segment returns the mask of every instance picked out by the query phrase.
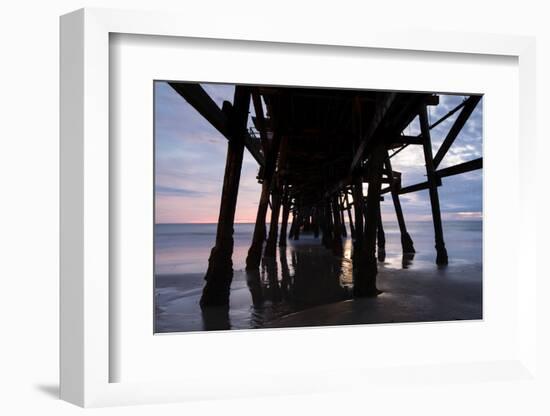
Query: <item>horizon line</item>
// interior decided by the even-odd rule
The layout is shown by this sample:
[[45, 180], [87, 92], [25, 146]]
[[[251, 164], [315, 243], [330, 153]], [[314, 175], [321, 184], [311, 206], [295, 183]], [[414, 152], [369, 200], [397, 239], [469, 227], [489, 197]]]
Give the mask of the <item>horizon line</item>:
[[[186, 225], [190, 224], [197, 225], [215, 225], [219, 222], [155, 222], [154, 225]], [[461, 219], [453, 219], [443, 220], [443, 222], [456, 221], [483, 221], [483, 218], [470, 217], [470, 218], [466, 217]], [[419, 220], [408, 220], [414, 222], [432, 222], [432, 219], [423, 219]], [[255, 224], [255, 222], [236, 222], [233, 224]], [[386, 220], [383, 222], [398, 222], [396, 218], [391, 220]], [[270, 222], [266, 220], [266, 224], [270, 224]], [[350, 224], [347, 220], [345, 224]], [[277, 224], [281, 224], [280, 220]]]

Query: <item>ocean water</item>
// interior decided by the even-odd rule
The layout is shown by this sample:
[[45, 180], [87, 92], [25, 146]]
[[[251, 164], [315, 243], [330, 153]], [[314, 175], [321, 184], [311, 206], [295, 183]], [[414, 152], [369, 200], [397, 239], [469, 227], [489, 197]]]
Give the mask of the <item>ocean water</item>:
[[[246, 257], [252, 238], [254, 224], [234, 224], [233, 281], [228, 315], [210, 317], [202, 312], [198, 304], [202, 290], [210, 252], [215, 242], [217, 224], [156, 224], [155, 229], [155, 314], [156, 332], [179, 332], [214, 329], [239, 329], [286, 326], [323, 325], [334, 321], [333, 316], [355, 316], [350, 323], [417, 321], [457, 319], [477, 319], [481, 317], [482, 221], [447, 221], [443, 223], [445, 241], [449, 257], [449, 265], [444, 268], [435, 266], [434, 232], [432, 223], [425, 221], [408, 221], [407, 226], [417, 252], [412, 258], [402, 256], [398, 224], [386, 221], [384, 225], [386, 237], [386, 259], [379, 263], [379, 285], [386, 293], [375, 301], [390, 304], [384, 309], [379, 305], [369, 306], [356, 317], [356, 310], [331, 314], [323, 312], [301, 319], [305, 312], [329, 305], [338, 305], [350, 298], [352, 285], [351, 238], [344, 239], [344, 257], [336, 258], [311, 234], [303, 233], [298, 241], [289, 240], [286, 248], [279, 248], [275, 258], [264, 261], [259, 271], [251, 274], [244, 271]], [[384, 315], [376, 315], [380, 309], [386, 311]], [[406, 297], [418, 303], [415, 307]], [[370, 307], [371, 313], [364, 315]]]
[[[197, 273], [205, 273], [207, 268], [209, 254], [215, 242], [217, 224], [156, 224], [155, 229], [155, 275], [167, 275]], [[482, 221], [450, 221], [444, 222], [444, 234], [446, 246], [452, 262], [462, 261], [475, 262], [481, 262], [482, 250]], [[430, 221], [411, 221], [406, 224], [418, 252], [410, 267], [419, 267], [423, 261], [428, 260], [435, 256], [433, 227]], [[234, 270], [243, 270], [245, 266], [245, 260], [252, 238], [254, 224], [245, 223], [234, 225], [234, 251], [233, 258]], [[386, 245], [387, 261], [393, 261], [397, 255], [399, 261], [401, 252], [399, 228], [397, 222], [384, 222], [384, 229], [386, 236]], [[311, 236], [304, 235], [306, 239]]]

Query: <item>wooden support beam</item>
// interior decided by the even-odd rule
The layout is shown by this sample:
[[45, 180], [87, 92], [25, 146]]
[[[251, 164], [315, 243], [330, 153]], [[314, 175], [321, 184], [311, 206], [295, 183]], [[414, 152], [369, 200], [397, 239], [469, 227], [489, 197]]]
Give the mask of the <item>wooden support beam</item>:
[[260, 134], [260, 138], [264, 155], [268, 154], [269, 146], [267, 134], [267, 127], [262, 104], [260, 93], [258, 88], [252, 88], [252, 96], [255, 113], [255, 119], [258, 130]]
[[466, 101], [467, 100], [463, 100], [462, 102], [443, 116], [438, 120], [430, 125], [430, 130], [436, 127], [443, 122], [453, 115], [465, 105]]
[[[280, 150], [281, 140], [280, 135], [276, 129], [271, 145], [267, 145], [267, 138], [265, 142], [266, 153], [266, 163], [263, 176], [262, 188], [254, 230], [252, 243], [247, 255], [246, 262], [246, 270], [251, 270], [256, 269], [260, 266], [264, 242], [266, 238], [266, 218], [268, 206], [274, 207], [270, 206], [269, 196], [271, 191], [273, 178], [276, 166], [276, 161]], [[260, 107], [256, 109], [256, 116], [263, 119], [263, 110], [260, 102]]]
[[354, 173], [355, 169], [363, 159], [366, 148], [370, 143], [376, 132], [380, 127], [384, 119], [396, 97], [396, 93], [386, 93], [377, 100], [377, 104], [375, 108], [375, 112], [369, 125], [360, 140], [359, 146], [354, 156], [349, 169], [350, 176]]
[[[204, 90], [200, 84], [194, 83], [170, 82], [169, 85], [193, 107], [215, 128], [225, 137], [230, 141], [231, 135], [228, 126], [228, 121], [227, 117], [224, 113]], [[243, 135], [244, 144], [250, 153], [261, 167], [265, 165], [264, 158], [260, 150], [257, 142], [245, 131]], [[247, 109], [247, 118], [248, 116], [248, 107]]]
[[344, 206], [342, 194], [337, 197], [338, 205], [338, 210], [340, 215], [340, 219], [342, 235], [343, 237], [347, 237], [347, 230], [345, 225], [344, 210]]
[[[272, 215], [270, 225], [270, 229], [264, 253], [265, 257], [275, 257], [279, 220], [280, 209], [283, 201], [283, 183], [282, 170], [286, 163], [288, 143], [288, 136], [284, 136], [281, 140], [279, 151], [277, 155], [271, 155], [272, 157], [270, 163], [275, 166], [272, 168], [277, 170], [276, 176], [273, 177], [272, 204]], [[286, 223], [288, 220], [288, 213], [287, 215], [287, 219], [284, 225], [286, 235]]]
[[[405, 194], [422, 190], [429, 189], [430, 185], [428, 181], [420, 183], [401, 188], [398, 192], [399, 195]], [[441, 185], [441, 183], [438, 184]]]
[[400, 135], [396, 137], [391, 139], [388, 145], [388, 149], [393, 149], [401, 147], [405, 145], [422, 145], [423, 141], [421, 136], [412, 136]]
[[[377, 267], [376, 250], [376, 242], [378, 225], [378, 221], [380, 214], [380, 194], [382, 170], [385, 157], [387, 152], [382, 143], [373, 148], [369, 158], [367, 178], [369, 183], [368, 191], [366, 201], [364, 208], [366, 221], [364, 232], [364, 239], [359, 252], [354, 255], [353, 263], [354, 271], [354, 296], [358, 297], [375, 296], [381, 293], [376, 286]], [[356, 234], [359, 234], [357, 219], [356, 215]], [[357, 207], [362, 206], [361, 202], [358, 202]]]
[[169, 85], [194, 108], [215, 128], [225, 137], [227, 138], [228, 134], [228, 121], [226, 116], [199, 83], [192, 83], [170, 82]]
[[250, 291], [252, 303], [255, 308], [258, 308], [262, 306], [264, 302], [264, 297], [261, 279], [260, 273], [259, 269], [246, 270], [246, 280], [249, 291]]
[[475, 170], [482, 169], [483, 165], [483, 158], [479, 158], [473, 160], [442, 169], [436, 171], [437, 176], [440, 178], [456, 175], [468, 172]]
[[386, 242], [381, 213], [380, 209], [379, 211], [377, 229], [377, 257], [378, 261], [383, 262], [384, 262], [386, 257], [385, 244]]
[[452, 126], [433, 159], [434, 170], [437, 168], [453, 143], [466, 123], [481, 99], [483, 96], [470, 96], [465, 102], [462, 110]]
[[281, 229], [279, 239], [279, 247], [285, 247], [287, 244], [287, 231], [289, 214], [290, 210], [290, 206], [289, 193], [288, 188], [285, 189], [283, 196], [282, 204], [283, 210], [282, 216]]
[[436, 263], [439, 265], [443, 265], [448, 263], [448, 256], [444, 241], [438, 192], [437, 188], [438, 186], [438, 178], [435, 172], [435, 167], [433, 158], [427, 111], [427, 107], [421, 107], [419, 114], [421, 132], [424, 139], [424, 153], [429, 187], [429, 191], [435, 235], [435, 247], [437, 252]]
[[334, 254], [338, 256], [342, 255], [343, 251], [342, 232], [341, 213], [339, 209], [338, 197], [335, 194], [331, 199], [333, 227], [332, 228], [333, 232], [332, 233], [333, 236], [332, 241], [332, 249]]
[[276, 252], [276, 245], [278, 232], [281, 203], [282, 198], [280, 185], [276, 184], [272, 192], [272, 214], [271, 216], [269, 233], [264, 252], [264, 257], [274, 257]]
[[232, 258], [234, 241], [233, 240], [233, 228], [244, 150], [244, 136], [246, 132], [247, 119], [250, 100], [250, 91], [248, 87], [236, 86], [234, 96], [234, 105], [224, 105], [224, 112], [228, 120], [228, 131], [229, 139], [227, 154], [215, 245], [210, 254], [208, 269], [205, 276], [206, 282], [200, 302], [202, 308], [212, 306], [228, 306], [230, 289], [233, 276], [233, 268]]
[[259, 203], [257, 213], [251, 246], [249, 249], [246, 260], [246, 270], [250, 270], [257, 269], [261, 263], [261, 257], [263, 248], [263, 244], [266, 238], [266, 218], [269, 201], [269, 197], [271, 186], [271, 181], [264, 179]]
[[355, 238], [355, 229], [351, 213], [351, 206], [349, 200], [348, 193], [347, 189], [344, 194], [345, 206], [345, 208], [347, 212], [350, 229], [350, 233], [352, 238]]
[[294, 236], [295, 230], [297, 223], [297, 217], [295, 208], [292, 212], [292, 220], [289, 233], [288, 234], [288, 239], [292, 239]]
[[[442, 185], [441, 178], [452, 176], [476, 170], [482, 169], [483, 161], [482, 157], [473, 160], [435, 171], [435, 181], [438, 187]], [[429, 189], [430, 185], [428, 181], [401, 188], [396, 192], [400, 195], [422, 190]], [[381, 190], [381, 195], [392, 191], [391, 186]]]
[[[366, 156], [367, 147], [373, 145], [373, 140], [376, 135], [383, 126], [383, 122], [397, 96], [397, 94], [393, 92], [389, 93], [381, 93], [376, 99], [375, 112], [369, 124], [364, 132], [359, 127], [359, 144], [348, 170], [348, 175], [343, 179], [339, 181], [333, 186], [325, 192], [325, 197], [329, 197], [334, 193], [350, 184], [352, 176], [357, 174], [356, 169]], [[360, 105], [359, 106], [359, 111], [355, 105], [354, 107], [354, 113], [360, 112]], [[360, 113], [356, 118], [361, 119]]]
[[439, 95], [434, 94], [426, 96], [424, 102], [427, 106], [435, 106], [439, 105], [440, 99], [439, 100]]
[[385, 166], [388, 171], [393, 173], [391, 175], [392, 181], [389, 188], [390, 189], [393, 203], [400, 231], [402, 249], [403, 253], [415, 253], [413, 242], [407, 230], [401, 205], [399, 196], [398, 189], [400, 185], [395, 182], [391, 163], [389, 156], [385, 159]]
[[313, 227], [314, 238], [316, 238], [316, 240], [319, 236], [320, 227], [319, 220], [319, 215], [318, 210], [316, 207], [312, 215]]

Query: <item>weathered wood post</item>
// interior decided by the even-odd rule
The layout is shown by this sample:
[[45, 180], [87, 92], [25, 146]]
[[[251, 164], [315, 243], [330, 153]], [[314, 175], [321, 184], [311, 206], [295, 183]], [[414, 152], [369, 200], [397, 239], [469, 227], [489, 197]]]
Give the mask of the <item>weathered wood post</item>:
[[302, 223], [302, 218], [301, 214], [299, 210], [296, 210], [295, 215], [295, 225], [293, 235], [293, 239], [295, 240], [299, 240], [300, 236], [300, 231]]
[[276, 245], [278, 233], [280, 211], [281, 205], [281, 190], [279, 185], [277, 183], [279, 179], [275, 178], [276, 182], [272, 192], [272, 208], [269, 232], [268, 237], [265, 248], [264, 255], [266, 257], [274, 257], [276, 252]]
[[271, 181], [265, 178], [262, 184], [262, 188], [255, 224], [252, 242], [247, 255], [246, 262], [246, 270], [250, 270], [257, 269], [260, 265], [263, 246], [266, 236], [266, 217], [269, 199], [270, 187]]
[[316, 240], [319, 236], [319, 232], [320, 228], [319, 221], [318, 207], [314, 207], [312, 213], [312, 225], [314, 237]]
[[332, 197], [333, 227], [332, 249], [334, 254], [338, 256], [341, 256], [343, 252], [342, 231], [341, 217], [341, 213], [339, 209], [338, 196], [336, 195]]
[[424, 104], [419, 111], [419, 116], [421, 129], [421, 133], [423, 140], [423, 147], [426, 167], [432, 213], [435, 235], [435, 247], [437, 252], [436, 263], [440, 265], [448, 264], [448, 257], [444, 241], [438, 193], [438, 187], [440, 180], [437, 176], [434, 165], [432, 149], [429, 124], [427, 112], [427, 108]]
[[278, 277], [278, 268], [277, 261], [275, 257], [264, 257], [263, 262], [265, 266], [265, 270], [267, 274], [268, 292], [270, 300], [275, 303], [282, 301], [281, 292]]
[[208, 269], [205, 276], [206, 282], [200, 302], [201, 307], [216, 306], [228, 306], [230, 289], [233, 276], [233, 268], [232, 257], [234, 241], [233, 236], [233, 226], [244, 151], [244, 136], [246, 130], [250, 101], [250, 91], [248, 87], [242, 86], [235, 86], [234, 102], [232, 107], [228, 102], [224, 102], [223, 110], [228, 120], [228, 133], [229, 139], [220, 208], [215, 245], [211, 251]]
[[386, 259], [385, 242], [386, 242], [381, 213], [381, 212], [380, 208], [379, 211], [377, 229], [377, 255], [378, 261], [382, 262]]
[[353, 220], [352, 221], [351, 209], [348, 196], [348, 190], [346, 190], [345, 194], [345, 198], [346, 210], [348, 215], [348, 219], [350, 228], [351, 237], [354, 238], [355, 238], [355, 232]]
[[[365, 207], [364, 206], [366, 222], [363, 239], [358, 240], [362, 242], [358, 253], [354, 253], [354, 292], [354, 296], [359, 297], [376, 296], [381, 293], [377, 288], [376, 283], [377, 270], [376, 247], [376, 240], [380, 207], [380, 195], [382, 172], [384, 157], [386, 152], [384, 147], [381, 143], [373, 149], [368, 160], [367, 167], [367, 180], [369, 184]], [[354, 193], [354, 200], [357, 210], [361, 214], [363, 202], [362, 195], [362, 185], [359, 183], [357, 187], [361, 186], [361, 193], [357, 192], [357, 201]], [[358, 216], [356, 214], [356, 234], [359, 235], [361, 230]], [[361, 223], [363, 218], [359, 215]], [[357, 274], [355, 271], [357, 265]]]
[[355, 237], [353, 241], [352, 263], [353, 265], [353, 280], [355, 285], [359, 286], [362, 279], [361, 275], [364, 273], [364, 264], [366, 255], [364, 252], [364, 200], [362, 178], [359, 176], [353, 179], [352, 191], [355, 222]]
[[398, 184], [393, 175], [392, 165], [388, 155], [386, 155], [385, 167], [388, 172], [388, 176], [390, 179], [390, 187], [391, 195], [400, 231], [402, 249], [403, 253], [415, 253], [413, 242], [407, 230], [406, 225], [404, 218], [399, 196], [400, 180]]
[[251, 270], [260, 267], [263, 246], [266, 237], [266, 218], [270, 195], [273, 175], [276, 167], [276, 162], [279, 151], [281, 140], [280, 134], [275, 133], [270, 146], [268, 145], [267, 136], [265, 129], [265, 121], [261, 104], [256, 93], [254, 100], [256, 116], [262, 128], [260, 131], [266, 162], [266, 166], [264, 170], [264, 176], [262, 184], [262, 189], [259, 203], [251, 246], [248, 252], [246, 260], [246, 270]]
[[281, 228], [279, 239], [279, 246], [282, 247], [286, 246], [287, 234], [288, 219], [290, 210], [290, 206], [289, 191], [287, 186], [283, 195], [283, 199], [282, 203], [283, 209], [282, 217]]
[[306, 213], [303, 217], [303, 230], [306, 234], [307, 233], [311, 231], [310, 213]]
[[325, 237], [326, 248], [331, 249], [333, 248], [333, 239], [334, 233], [332, 215], [330, 201], [325, 201], [324, 210], [325, 229], [326, 239]]
[[260, 274], [260, 270], [256, 268], [257, 269], [247, 270], [246, 272], [247, 280], [247, 285], [251, 294], [252, 302], [255, 308], [261, 307], [264, 301], [264, 297], [263, 294]]
[[347, 237], [347, 230], [345, 225], [344, 208], [343, 198], [341, 194], [337, 197], [338, 199], [338, 208], [340, 216], [341, 232], [341, 233], [343, 237]]
[[292, 212], [292, 219], [290, 229], [288, 235], [288, 239], [293, 239], [296, 226], [297, 219], [296, 210], [297, 209], [293, 209]]
[[279, 260], [281, 267], [281, 280], [280, 285], [282, 297], [284, 300], [288, 300], [290, 298], [291, 280], [291, 276], [289, 267], [288, 263], [286, 247], [284, 247], [279, 250]]

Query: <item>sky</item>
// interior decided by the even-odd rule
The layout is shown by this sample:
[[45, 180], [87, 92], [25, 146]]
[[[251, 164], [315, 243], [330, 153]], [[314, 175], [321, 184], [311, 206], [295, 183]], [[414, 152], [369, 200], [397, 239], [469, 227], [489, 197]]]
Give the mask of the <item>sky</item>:
[[[155, 81], [155, 223], [217, 223], [227, 147], [227, 140], [165, 82]], [[444, 186], [438, 187], [443, 220], [462, 220], [481, 219], [482, 205], [482, 170], [479, 170], [441, 179]], [[482, 99], [438, 168], [442, 168], [481, 157], [482, 153]], [[245, 149], [235, 220], [236, 223], [254, 222], [261, 188], [256, 179], [258, 168], [256, 162]], [[410, 146], [391, 159], [393, 170], [402, 172], [402, 185], [406, 186], [426, 181], [424, 158], [421, 146]], [[405, 219], [414, 221], [431, 219], [431, 213], [428, 190], [400, 195]], [[462, 96], [440, 95], [440, 104], [435, 107], [428, 107], [430, 121], [434, 122], [462, 101]], [[234, 85], [210, 84], [201, 84], [214, 101], [221, 107], [224, 100], [233, 101]], [[433, 151], [434, 155], [457, 116], [458, 112], [431, 131]], [[381, 204], [383, 219], [392, 221], [396, 220], [391, 197], [387, 196]], [[416, 118], [404, 132], [409, 135], [417, 135], [421, 131]], [[249, 112], [254, 115], [252, 104]]]

